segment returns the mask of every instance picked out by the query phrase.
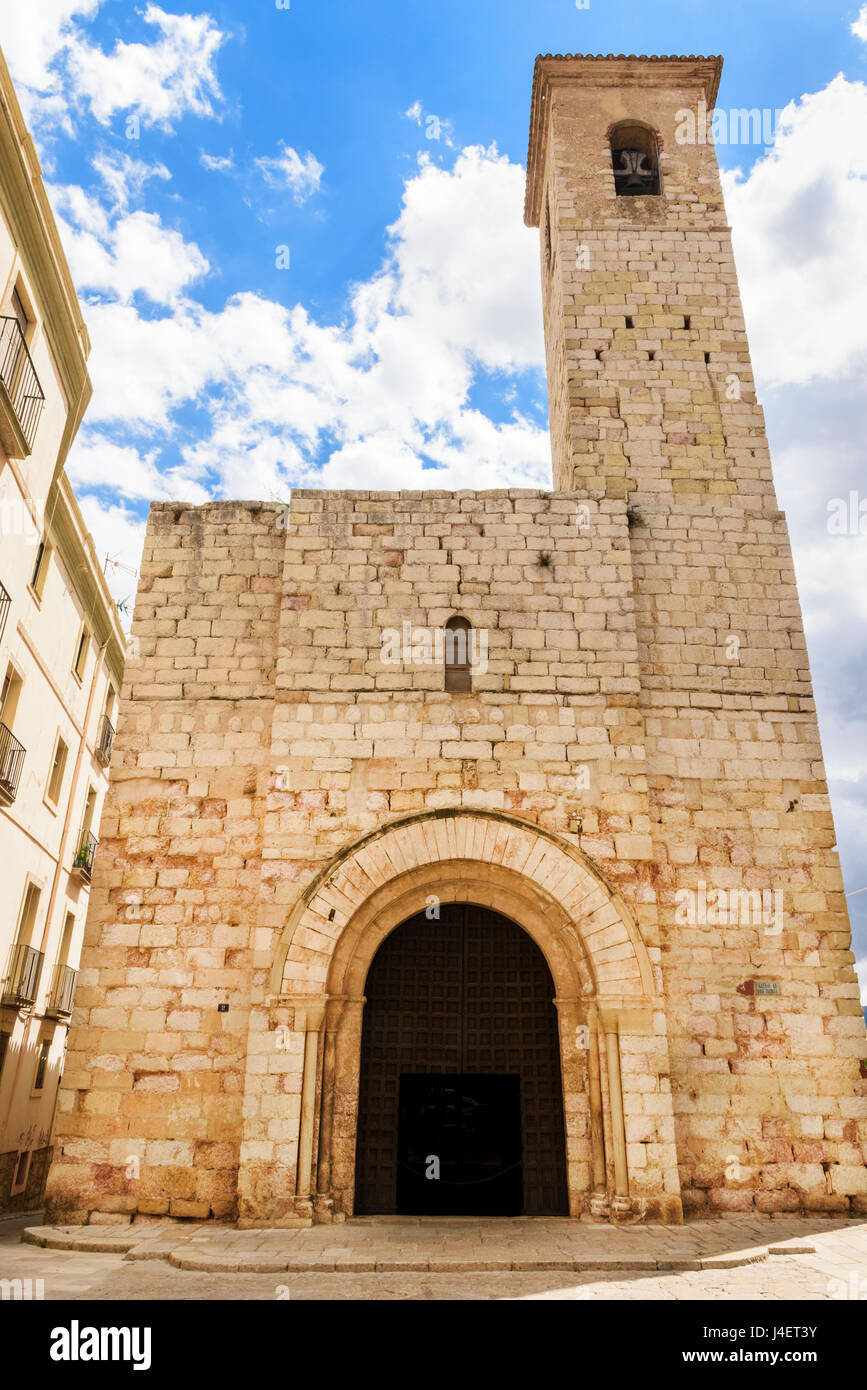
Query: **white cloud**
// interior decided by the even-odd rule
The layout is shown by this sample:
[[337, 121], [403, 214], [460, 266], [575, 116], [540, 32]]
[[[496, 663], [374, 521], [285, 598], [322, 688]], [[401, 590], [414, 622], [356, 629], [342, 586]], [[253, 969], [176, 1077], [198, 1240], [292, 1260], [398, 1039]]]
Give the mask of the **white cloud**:
[[137, 114], [146, 125], [155, 124], [170, 130], [174, 121], [188, 112], [201, 117], [214, 116], [214, 103], [222, 99], [214, 64], [216, 55], [226, 38], [209, 15], [170, 14], [151, 2], [144, 11], [144, 20], [158, 30], [160, 37], [150, 44], [118, 42], [110, 54], [80, 38], [69, 45], [66, 68], [79, 100], [85, 99], [97, 120], [106, 123], [116, 111], [128, 111]]
[[103, 0], [40, 0], [36, 3], [17, 3], [13, 0], [6, 0], [0, 18], [0, 42], [25, 110], [29, 110], [37, 94], [49, 95], [58, 91], [58, 74], [52, 67], [58, 55], [74, 37], [75, 31], [72, 20], [93, 17]]
[[131, 201], [140, 197], [147, 182], [155, 178], [166, 181], [172, 178], [168, 169], [163, 163], [150, 164], [121, 152], [105, 151], [93, 159], [92, 166], [100, 176], [110, 195], [114, 208], [125, 209]]
[[170, 130], [174, 121], [188, 112], [203, 117], [213, 116], [222, 96], [215, 68], [216, 55], [226, 39], [210, 15], [172, 14], [149, 2], [141, 17], [157, 31], [154, 43], [118, 41], [110, 53], [89, 42], [80, 25], [95, 16], [105, 0], [6, 0], [0, 13], [0, 38], [27, 120], [46, 134], [57, 124], [71, 134], [73, 109], [87, 107], [104, 124], [117, 110], [133, 112], [146, 125], [159, 125]]
[[281, 143], [279, 155], [272, 157], [260, 157], [255, 160], [256, 166], [260, 169], [267, 184], [275, 190], [289, 190], [296, 204], [301, 205], [319, 190], [324, 167], [309, 151], [303, 158], [290, 146]]
[[404, 114], [406, 118], [413, 121], [417, 124], [421, 125], [422, 113], [423, 109], [421, 101], [417, 100]]
[[[425, 457], [443, 463], [455, 479], [483, 467], [493, 486], [503, 476], [538, 479], [548, 448], [546, 432], [529, 423], [493, 426], [467, 404], [479, 368], [506, 375], [543, 365], [541, 317], [535, 237], [521, 223], [522, 171], [494, 151], [465, 150], [449, 174], [425, 161], [407, 185], [402, 213], [390, 231], [392, 251], [381, 274], [355, 288], [346, 325], [318, 325], [300, 305], [291, 310], [254, 294], [236, 295], [216, 314], [182, 295], [168, 315], [145, 319], [128, 302], [89, 305], [86, 313], [94, 346], [90, 365], [96, 391], [87, 419], [94, 424], [126, 422], [151, 432], [168, 429], [172, 412], [187, 401], [206, 402], [214, 420], [212, 433], [189, 450], [197, 469], [210, 472], [216, 487], [232, 456], [274, 436], [280, 448], [267, 447], [269, 459], [281, 453], [287, 470], [318, 468], [320, 437], [329, 430], [338, 440], [334, 454], [376, 438], [393, 459], [392, 437], [400, 437], [420, 466]], [[104, 263], [107, 233], [93, 230], [103, 258], [99, 265], [105, 280], [116, 275], [117, 299], [128, 298], [132, 276]], [[185, 244], [175, 264], [195, 268], [197, 248]], [[460, 440], [471, 450], [471, 458], [459, 461]]]
[[74, 188], [52, 190], [65, 250], [78, 292], [93, 291], [112, 296], [121, 303], [128, 302], [139, 293], [156, 303], [172, 303], [189, 284], [207, 274], [210, 264], [195, 244], [186, 242], [179, 232], [164, 227], [158, 215], [139, 210], [110, 219], [100, 203]]
[[234, 163], [233, 152], [225, 156], [214, 156], [210, 155], [205, 152], [200, 152], [200, 164], [209, 171], [226, 172], [234, 168]]
[[775, 145], [744, 179], [740, 170], [723, 177], [743, 293], [751, 309], [751, 339], [758, 376], [766, 386], [833, 378], [860, 370], [867, 358], [867, 265], [862, 250], [867, 241], [867, 145], [860, 134], [867, 123], [867, 86], [838, 76], [823, 90], [786, 107]]
[[91, 430], [72, 453], [67, 470], [74, 486], [89, 489], [110, 489], [127, 501], [150, 500], [183, 500], [196, 504], [208, 501], [208, 495], [202, 488], [191, 486], [177, 470], [160, 470], [157, 465], [158, 449], [143, 453], [130, 445], [120, 445]]
[[857, 19], [853, 23], [851, 27], [851, 32], [859, 38], [867, 42], [867, 4], [863, 4]]

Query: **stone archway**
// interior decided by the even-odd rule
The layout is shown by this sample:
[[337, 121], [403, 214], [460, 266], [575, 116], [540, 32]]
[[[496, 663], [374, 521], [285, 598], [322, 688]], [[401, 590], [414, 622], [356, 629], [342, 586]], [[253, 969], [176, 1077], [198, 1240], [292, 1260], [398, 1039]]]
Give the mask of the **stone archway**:
[[[542, 950], [554, 983], [560, 1031], [570, 1212], [650, 1214], [678, 1221], [680, 1212], [668, 1089], [664, 1016], [649, 951], [627, 905], [580, 849], [548, 831], [497, 812], [440, 810], [396, 821], [342, 851], [317, 876], [291, 912], [272, 967], [268, 1022], [289, 1036], [288, 1050], [298, 1059], [298, 1102], [294, 1125], [288, 1102], [285, 1115], [295, 1131], [294, 1216], [324, 1220], [352, 1214], [364, 984], [377, 949], [391, 931], [431, 902], [474, 903], [503, 913], [521, 926]], [[243, 1224], [291, 1218], [274, 1194], [275, 1174], [264, 1165], [242, 1160], [238, 1191]], [[624, 1100], [620, 1037], [623, 1033], [655, 1072], [654, 1118], [630, 1113], [643, 1103], [639, 1089]], [[646, 1156], [643, 1145], [655, 1142], [663, 1155], [652, 1179], [637, 1169], [631, 1183], [627, 1149], [627, 1121], [642, 1138], [634, 1146], [634, 1161]], [[271, 1112], [279, 1108], [277, 1082], [256, 1073], [256, 1093], [274, 1091]]]

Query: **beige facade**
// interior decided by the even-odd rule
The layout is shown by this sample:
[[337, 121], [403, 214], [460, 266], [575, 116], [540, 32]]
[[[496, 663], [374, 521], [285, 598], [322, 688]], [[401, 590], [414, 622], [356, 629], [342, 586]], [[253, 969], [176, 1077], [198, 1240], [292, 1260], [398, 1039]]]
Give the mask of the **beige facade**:
[[[357, 1211], [361, 1167], [410, 1161], [387, 1125], [371, 1138], [370, 1112], [403, 1126], [396, 1090], [377, 1096], [372, 1018], [378, 1013], [395, 1074], [420, 1071], [399, 1005], [383, 993], [382, 945], [403, 941], [408, 924], [435, 949], [451, 905], [469, 904], [517, 924], [544, 956], [552, 997], [525, 997], [526, 1014], [555, 1008], [563, 1139], [567, 1210], [576, 1218], [678, 1222], [688, 1213], [867, 1210], [865, 1034], [784, 515], [776, 507], [712, 144], [678, 144], [679, 113], [716, 96], [718, 59], [544, 59], [537, 61], [528, 170], [527, 220], [541, 229], [555, 492], [295, 492], [289, 508], [260, 503], [156, 504], [151, 510], [118, 731], [48, 1190], [55, 1218], [109, 1222], [154, 1215], [231, 1218], [252, 1226], [339, 1219]], [[496, 959], [474, 1005], [462, 995], [463, 1067], [431, 1061], [430, 1072], [497, 1070]], [[445, 669], [438, 635], [458, 617], [472, 626], [471, 668]], [[450, 961], [426, 994], [424, 1032], [436, 1054], [452, 976]], [[387, 978], [418, 982], [418, 963], [395, 952]], [[505, 1033], [522, 1032], [512, 1001]], [[489, 1038], [474, 1054], [465, 1036]]]
[[0, 688], [0, 1058], [0, 1209], [38, 1206], [50, 1157], [51, 1132], [85, 922], [96, 835], [105, 791], [115, 706], [122, 676], [122, 632], [88, 533], [62, 467], [91, 392], [86, 365], [89, 343], [46, 196], [33, 143], [25, 128], [5, 65], [0, 57]]

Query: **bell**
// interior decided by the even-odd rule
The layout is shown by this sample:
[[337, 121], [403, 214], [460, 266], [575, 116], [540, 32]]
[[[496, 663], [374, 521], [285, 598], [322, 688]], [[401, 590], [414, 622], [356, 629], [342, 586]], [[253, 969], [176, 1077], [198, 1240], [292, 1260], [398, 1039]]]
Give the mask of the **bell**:
[[645, 157], [643, 151], [633, 150], [623, 150], [619, 152], [621, 164], [621, 169], [617, 170], [619, 189], [623, 196], [640, 196], [647, 191], [648, 181], [651, 176], [651, 170], [642, 170], [641, 166]]

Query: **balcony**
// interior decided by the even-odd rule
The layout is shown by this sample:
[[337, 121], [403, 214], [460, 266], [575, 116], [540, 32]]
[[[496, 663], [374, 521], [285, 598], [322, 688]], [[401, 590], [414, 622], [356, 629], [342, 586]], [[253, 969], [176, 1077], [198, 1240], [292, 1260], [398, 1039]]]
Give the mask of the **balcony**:
[[109, 766], [115, 733], [115, 729], [106, 715], [103, 719], [99, 741], [96, 751], [96, 757], [103, 766]]
[[1, 582], [0, 584], [0, 637], [1, 639], [5, 628], [6, 621], [11, 604], [11, 597]]
[[28, 457], [31, 453], [44, 402], [44, 396], [21, 328], [16, 317], [0, 316], [0, 443], [9, 457], [22, 459]]
[[13, 946], [10, 956], [8, 971], [2, 987], [1, 1004], [17, 1007], [32, 1004], [36, 998], [43, 959], [43, 954], [27, 945], [18, 943]]
[[78, 842], [78, 847], [72, 868], [72, 872], [83, 881], [87, 883], [91, 881], [94, 857], [98, 843], [97, 838], [89, 831], [83, 829]]
[[45, 1009], [46, 1016], [56, 1018], [68, 1017], [71, 1013], [78, 971], [59, 963], [55, 966], [50, 994]]
[[10, 805], [16, 798], [26, 752], [23, 746], [14, 736], [5, 724], [0, 723], [0, 805]]

